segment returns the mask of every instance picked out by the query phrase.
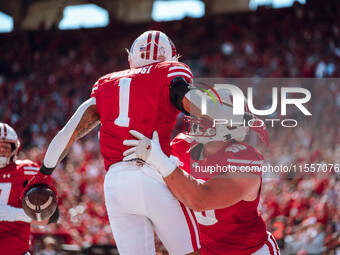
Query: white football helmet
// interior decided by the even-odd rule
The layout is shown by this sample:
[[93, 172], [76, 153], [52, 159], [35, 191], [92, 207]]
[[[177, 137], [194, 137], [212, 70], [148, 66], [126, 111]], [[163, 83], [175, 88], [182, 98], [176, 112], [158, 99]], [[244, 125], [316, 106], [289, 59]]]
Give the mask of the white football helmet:
[[9, 157], [1, 156], [0, 157], [0, 168], [2, 168], [8, 165], [13, 159], [16, 155], [20, 146], [20, 141], [16, 133], [13, 128], [8, 125], [8, 124], [0, 122], [0, 142], [4, 142], [9, 143], [12, 145], [12, 152]]
[[[193, 138], [199, 143], [204, 144], [213, 141], [221, 141], [225, 142], [232, 139], [241, 142], [244, 140], [250, 129], [247, 125], [247, 120], [244, 125], [237, 125], [229, 126], [225, 124], [215, 124], [211, 121], [203, 117], [184, 116], [183, 128], [184, 134], [188, 135]], [[221, 99], [222, 104], [227, 107], [232, 107], [232, 95], [228, 89], [219, 89], [221, 90], [216, 90]], [[247, 112], [247, 106], [245, 100], [245, 112]], [[252, 114], [246, 115], [252, 120]], [[209, 92], [213, 93], [210, 89]], [[226, 121], [228, 118], [226, 115]]]
[[151, 31], [153, 30], [145, 32], [136, 39], [132, 45], [130, 51], [128, 49], [128, 59], [130, 68], [136, 68], [147, 65], [152, 63], [164, 61], [177, 61], [178, 57], [175, 46], [169, 37], [162, 32], [158, 31]]

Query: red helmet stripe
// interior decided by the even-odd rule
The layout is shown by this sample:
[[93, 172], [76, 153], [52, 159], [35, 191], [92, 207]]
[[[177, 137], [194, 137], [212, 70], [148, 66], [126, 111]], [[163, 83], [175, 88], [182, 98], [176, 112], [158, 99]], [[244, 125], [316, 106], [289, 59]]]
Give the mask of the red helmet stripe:
[[4, 129], [4, 136], [7, 137], [7, 124], [3, 125]]
[[150, 57], [150, 52], [151, 42], [152, 32], [149, 32], [148, 34], [147, 43], [146, 58], [147, 59], [151, 58]]
[[158, 50], [158, 45], [159, 41], [160, 33], [159, 31], [156, 32], [155, 41], [153, 55], [153, 60], [157, 60]]
[[171, 46], [172, 52], [172, 57], [175, 57], [177, 53], [176, 50], [175, 46], [171, 39], [168, 37], [168, 40]]

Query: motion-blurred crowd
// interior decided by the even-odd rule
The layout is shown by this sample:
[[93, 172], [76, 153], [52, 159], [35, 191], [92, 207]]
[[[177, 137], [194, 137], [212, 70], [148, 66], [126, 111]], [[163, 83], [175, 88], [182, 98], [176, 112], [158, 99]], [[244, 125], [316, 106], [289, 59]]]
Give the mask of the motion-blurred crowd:
[[[312, 93], [312, 99], [308, 105], [313, 117], [305, 117], [297, 109], [289, 111], [287, 117], [299, 120], [296, 128], [283, 128], [280, 124], [269, 128], [270, 146], [265, 148], [254, 135], [250, 135], [247, 141], [256, 146], [265, 156], [266, 164], [281, 165], [318, 163], [323, 164], [340, 164], [340, 80], [336, 79], [340, 74], [340, 27], [339, 16], [340, 4], [336, 1], [308, 1], [307, 5], [295, 5], [291, 8], [275, 10], [265, 8], [252, 12], [213, 16], [200, 19], [186, 19], [174, 22], [128, 25], [112, 21], [109, 27], [101, 29], [66, 31], [52, 31], [18, 32], [0, 35], [0, 120], [11, 125], [22, 139], [23, 147], [20, 157], [41, 162], [47, 145], [59, 129], [64, 125], [81, 102], [89, 97], [92, 86], [101, 75], [128, 67], [126, 48], [130, 47], [134, 38], [147, 29], [162, 30], [171, 37], [182, 56], [180, 60], [190, 66], [195, 77], [266, 78], [292, 77], [297, 78], [335, 78], [308, 82], [306, 86]], [[283, 248], [283, 254], [334, 254], [335, 249], [340, 246], [340, 190], [339, 173], [315, 173], [309, 177], [281, 174], [273, 178], [264, 178], [260, 211]], [[97, 130], [74, 145], [70, 153], [53, 174], [58, 191], [61, 216], [58, 224], [44, 229], [32, 228], [37, 233], [54, 233], [59, 235], [66, 244], [105, 244], [114, 242], [105, 209], [102, 186], [105, 173], [99, 148]], [[271, 104], [271, 87], [258, 85], [255, 89], [255, 104], [260, 110]]]

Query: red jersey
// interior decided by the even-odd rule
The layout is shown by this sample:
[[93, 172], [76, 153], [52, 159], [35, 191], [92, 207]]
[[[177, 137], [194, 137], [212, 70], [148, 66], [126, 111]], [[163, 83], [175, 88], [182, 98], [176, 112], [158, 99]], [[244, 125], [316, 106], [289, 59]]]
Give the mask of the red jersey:
[[136, 130], [148, 137], [151, 137], [154, 130], [158, 131], [161, 146], [166, 155], [170, 155], [171, 130], [175, 124], [176, 118], [179, 112], [171, 102], [170, 98], [169, 85], [174, 78], [180, 76], [191, 82], [192, 76], [190, 68], [181, 62], [165, 61], [152, 64], [139, 68], [134, 68], [108, 74], [100, 78], [93, 87], [91, 96], [96, 98], [96, 104], [100, 116], [101, 126], [99, 135], [101, 152], [103, 156], [106, 171], [111, 164], [121, 161], [123, 157], [122, 153], [130, 147], [123, 146], [123, 141], [127, 139], [136, 139], [129, 132], [129, 130]]
[[[37, 164], [29, 160], [19, 160], [14, 163], [9, 164], [6, 168], [0, 168], [0, 203], [9, 205], [18, 208], [22, 208], [22, 202], [20, 199], [21, 192], [26, 184], [39, 169]], [[0, 248], [1, 254], [21, 255], [25, 253], [29, 250], [30, 224], [22, 221], [10, 222], [4, 221], [0, 223]]]
[[[202, 254], [221, 254], [248, 255], [253, 253], [262, 247], [267, 241], [268, 235], [266, 231], [266, 227], [260, 213], [257, 209], [260, 199], [260, 195], [253, 201], [241, 201], [227, 208], [212, 210], [201, 212], [195, 212], [196, 217], [199, 224], [200, 233], [201, 251]], [[202, 158], [202, 146], [196, 142], [190, 143], [189, 137], [181, 134], [172, 141], [172, 154], [180, 159], [181, 168], [189, 173], [193, 176], [204, 181], [212, 177], [222, 173], [222, 166], [228, 166], [228, 171], [246, 171], [255, 165], [258, 171], [264, 160], [263, 155], [250, 145], [244, 143], [231, 141], [219, 152], [213, 156], [208, 158]], [[211, 168], [208, 167], [214, 166], [216, 171], [210, 174]], [[251, 172], [261, 175], [259, 171]], [[210, 172], [205, 172], [208, 168]]]

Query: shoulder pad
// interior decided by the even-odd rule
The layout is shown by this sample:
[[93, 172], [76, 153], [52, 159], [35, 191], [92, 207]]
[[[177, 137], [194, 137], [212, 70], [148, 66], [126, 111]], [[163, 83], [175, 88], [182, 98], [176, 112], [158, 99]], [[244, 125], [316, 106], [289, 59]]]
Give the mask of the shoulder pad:
[[25, 175], [32, 175], [36, 174], [39, 170], [39, 165], [36, 163], [30, 160], [26, 160], [28, 159], [24, 160], [16, 160], [15, 164], [17, 165], [17, 170], [21, 170], [23, 171]]
[[179, 62], [171, 62], [171, 65], [169, 66], [168, 73], [168, 77], [173, 76], [173, 77], [180, 76], [181, 76], [191, 81], [189, 82], [192, 83], [193, 75], [190, 69], [186, 64]]

